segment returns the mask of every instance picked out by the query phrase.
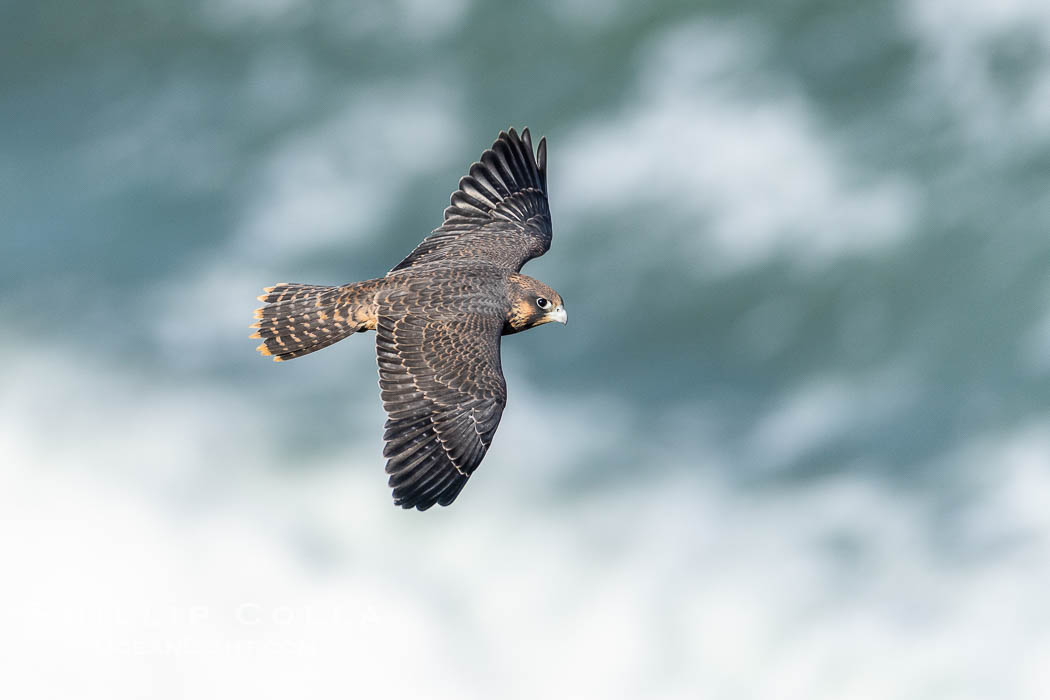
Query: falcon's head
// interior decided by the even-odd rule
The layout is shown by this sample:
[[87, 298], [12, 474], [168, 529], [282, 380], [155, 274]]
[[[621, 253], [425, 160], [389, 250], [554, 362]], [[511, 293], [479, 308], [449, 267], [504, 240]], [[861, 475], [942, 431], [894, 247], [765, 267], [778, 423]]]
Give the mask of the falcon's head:
[[567, 317], [562, 298], [557, 292], [541, 282], [523, 275], [517, 274], [511, 276], [509, 288], [510, 304], [506, 319], [507, 333], [513, 333], [554, 321], [566, 324]]

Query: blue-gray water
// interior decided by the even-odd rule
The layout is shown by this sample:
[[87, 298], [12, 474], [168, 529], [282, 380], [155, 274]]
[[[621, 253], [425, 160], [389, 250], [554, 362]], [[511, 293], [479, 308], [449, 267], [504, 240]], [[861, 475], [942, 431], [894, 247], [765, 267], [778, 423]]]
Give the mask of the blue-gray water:
[[[213, 0], [189, 3], [114, 0], [105, 3], [49, 2], [6, 6], [0, 33], [0, 527], [3, 695], [11, 697], [423, 697], [1044, 698], [1050, 691], [1050, 198], [1050, 7], [1042, 0], [847, 2], [564, 2]], [[418, 513], [393, 509], [385, 482], [372, 336], [358, 336], [310, 357], [277, 366], [255, 355], [247, 327], [261, 287], [280, 280], [338, 283], [382, 275], [437, 224], [458, 177], [509, 124], [548, 136], [554, 247], [524, 270], [561, 291], [571, 322], [507, 338], [503, 350], [511, 400], [489, 456], [453, 508]]]

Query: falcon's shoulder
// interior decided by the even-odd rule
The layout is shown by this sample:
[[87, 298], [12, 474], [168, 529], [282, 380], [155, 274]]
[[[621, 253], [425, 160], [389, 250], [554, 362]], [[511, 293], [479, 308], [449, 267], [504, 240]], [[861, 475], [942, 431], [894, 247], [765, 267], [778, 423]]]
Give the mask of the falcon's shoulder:
[[424, 510], [437, 503], [444, 505], [452, 503], [487, 452], [506, 403], [506, 386], [500, 363], [500, 337], [503, 320], [494, 314], [470, 313], [434, 317], [388, 309], [379, 315], [377, 330], [377, 353], [382, 401], [388, 416], [384, 435], [389, 481], [397, 505]]
[[552, 241], [552, 229], [547, 194], [546, 160], [546, 140], [542, 138], [534, 154], [529, 129], [524, 129], [520, 136], [512, 128], [502, 133], [460, 181], [458, 190], [452, 194], [450, 206], [444, 211], [444, 223], [417, 246], [393, 271], [436, 260], [475, 260], [489, 262], [507, 270], [519, 271], [524, 263], [547, 252]]

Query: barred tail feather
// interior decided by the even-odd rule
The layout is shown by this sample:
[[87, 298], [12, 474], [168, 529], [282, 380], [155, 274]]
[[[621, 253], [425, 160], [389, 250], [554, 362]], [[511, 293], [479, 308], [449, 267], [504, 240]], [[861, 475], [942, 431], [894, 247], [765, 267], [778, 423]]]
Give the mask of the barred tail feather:
[[258, 299], [267, 305], [255, 311], [256, 323], [251, 326], [259, 330], [250, 337], [264, 340], [256, 349], [264, 356], [272, 356], [275, 362], [293, 359], [326, 347], [356, 332], [374, 328], [376, 318], [374, 300], [377, 279], [338, 287], [289, 283], [280, 283], [266, 289]]

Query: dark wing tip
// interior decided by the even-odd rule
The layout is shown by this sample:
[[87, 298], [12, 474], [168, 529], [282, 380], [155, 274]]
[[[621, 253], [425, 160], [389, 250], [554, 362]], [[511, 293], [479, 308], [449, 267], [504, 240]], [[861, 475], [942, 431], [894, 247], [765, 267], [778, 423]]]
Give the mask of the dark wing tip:
[[451, 195], [449, 205], [444, 212], [445, 222], [455, 218], [463, 221], [486, 221], [505, 198], [526, 189], [535, 188], [546, 194], [546, 138], [541, 138], [538, 149], [533, 149], [530, 131], [526, 126], [519, 135], [513, 126], [501, 131], [491, 147], [483, 152], [481, 159], [470, 166], [468, 174], [460, 180], [458, 189]]
[[537, 167], [541, 178], [543, 192], [547, 193], [547, 144], [545, 136], [540, 139], [536, 154]]
[[524, 127], [519, 136], [514, 127], [508, 127], [507, 131], [501, 131], [490, 150], [496, 150], [501, 141], [511, 148], [511, 152], [520, 157], [519, 165], [523, 166], [524, 182], [519, 184], [537, 186], [546, 194], [546, 137], [541, 137], [538, 148], [534, 149], [529, 127]]
[[394, 488], [394, 505], [407, 510], [413, 508], [423, 512], [436, 505], [447, 507], [453, 503], [467, 482], [469, 478], [451, 470], [440, 475], [428, 484], [417, 487], [399, 488]]
[[528, 163], [538, 176], [538, 184], [542, 192], [547, 193], [546, 184], [546, 137], [541, 137], [538, 148], [534, 149], [529, 128], [526, 127], [522, 129], [520, 141], [524, 147], [524, 154]]
[[[461, 178], [443, 213], [443, 224], [391, 270], [397, 271], [428, 260], [469, 257], [487, 260], [516, 271], [528, 260], [543, 254], [549, 249], [552, 235], [547, 194], [547, 158], [546, 139], [542, 137], [534, 150], [530, 129], [525, 128], [519, 133], [513, 126], [499, 132], [495, 140], [469, 168], [467, 175]], [[516, 229], [516, 234], [496, 239], [486, 239], [486, 246], [478, 245], [481, 239], [471, 241], [471, 234], [498, 221], [498, 228], [504, 232]]]

